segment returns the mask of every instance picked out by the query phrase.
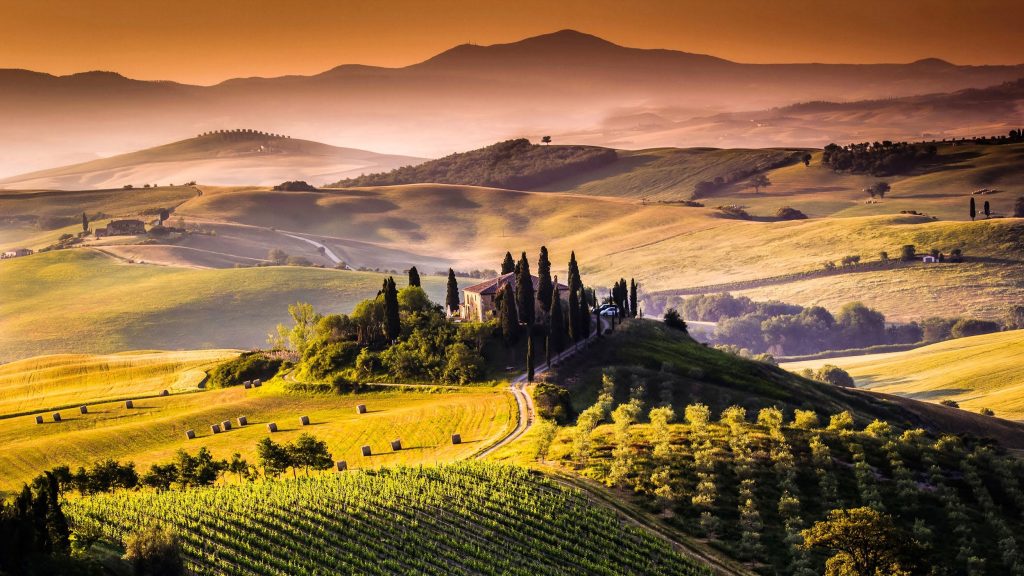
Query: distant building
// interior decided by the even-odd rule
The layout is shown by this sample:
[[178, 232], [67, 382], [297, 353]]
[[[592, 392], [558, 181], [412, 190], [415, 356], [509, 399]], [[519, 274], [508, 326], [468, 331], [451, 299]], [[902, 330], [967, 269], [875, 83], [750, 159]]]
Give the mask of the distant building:
[[[516, 282], [515, 273], [513, 272], [468, 287], [463, 290], [464, 296], [459, 315], [465, 320], [476, 321], [484, 321], [493, 318], [498, 314], [495, 299], [500, 291], [507, 285], [514, 293]], [[559, 283], [560, 295], [563, 301], [568, 301], [568, 286]], [[539, 318], [543, 312], [539, 300], [535, 300], [535, 313]], [[539, 281], [538, 276], [531, 276], [535, 292]]]
[[925, 255], [927, 256], [923, 256], [922, 261], [924, 263], [935, 263], [939, 262], [939, 258], [935, 256], [929, 255]]
[[113, 220], [104, 228], [98, 228], [94, 231], [97, 238], [109, 236], [139, 235], [146, 233], [145, 224], [139, 220]]
[[6, 251], [0, 254], [0, 258], [6, 259], [25, 256], [33, 254], [33, 250], [26, 248], [16, 248], [11, 250]]

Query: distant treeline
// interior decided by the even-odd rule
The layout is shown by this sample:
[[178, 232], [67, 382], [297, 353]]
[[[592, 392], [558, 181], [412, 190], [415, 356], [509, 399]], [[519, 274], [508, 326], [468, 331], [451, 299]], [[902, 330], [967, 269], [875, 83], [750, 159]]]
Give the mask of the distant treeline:
[[822, 158], [822, 164], [836, 171], [841, 171], [878, 176], [886, 176], [900, 174], [911, 170], [923, 162], [931, 161], [937, 155], [937, 147], [933, 144], [912, 144], [905, 142], [884, 141], [880, 142], [851, 144], [842, 146], [832, 143], [825, 147]]
[[746, 297], [724, 293], [695, 296], [684, 300], [679, 309], [687, 320], [718, 322], [713, 338], [716, 343], [733, 346], [752, 354], [768, 352], [777, 355], [806, 355], [831, 350], [847, 350], [876, 346], [932, 342], [999, 331], [1003, 327], [997, 322], [960, 318], [929, 318], [920, 322], [888, 326], [883, 314], [858, 302], [846, 304], [834, 315], [821, 306], [806, 307], [777, 301], [755, 302]]
[[330, 186], [336, 187], [397, 185], [419, 183], [436, 183], [485, 186], [518, 189], [531, 189], [559, 179], [609, 164], [617, 159], [617, 153], [611, 149], [587, 146], [553, 146], [532, 144], [526, 139], [516, 139], [502, 142], [476, 150], [454, 154], [418, 165], [398, 168], [386, 173], [371, 174], [340, 181]]

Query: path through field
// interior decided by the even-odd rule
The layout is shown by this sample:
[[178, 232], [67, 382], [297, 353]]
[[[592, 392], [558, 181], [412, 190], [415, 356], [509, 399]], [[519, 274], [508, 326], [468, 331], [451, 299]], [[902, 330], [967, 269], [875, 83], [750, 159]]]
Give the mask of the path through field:
[[325, 256], [335, 264], [342, 262], [342, 260], [329, 248], [323, 244], [308, 238], [294, 234], [280, 231], [277, 232], [281, 234], [310, 244], [322, 250]]

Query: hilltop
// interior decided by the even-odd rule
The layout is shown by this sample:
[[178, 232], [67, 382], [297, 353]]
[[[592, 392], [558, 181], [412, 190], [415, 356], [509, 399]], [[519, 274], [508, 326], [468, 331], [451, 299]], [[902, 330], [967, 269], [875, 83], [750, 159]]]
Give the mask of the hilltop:
[[419, 158], [382, 154], [351, 148], [341, 148], [320, 143], [247, 129], [243, 130], [220, 130], [164, 145], [92, 161], [44, 170], [0, 179], [0, 187], [12, 189], [57, 189], [72, 190], [114, 188], [130, 185], [139, 188], [147, 184], [194, 182], [212, 185], [272, 185], [288, 180], [306, 180], [321, 183], [344, 177], [421, 162]]

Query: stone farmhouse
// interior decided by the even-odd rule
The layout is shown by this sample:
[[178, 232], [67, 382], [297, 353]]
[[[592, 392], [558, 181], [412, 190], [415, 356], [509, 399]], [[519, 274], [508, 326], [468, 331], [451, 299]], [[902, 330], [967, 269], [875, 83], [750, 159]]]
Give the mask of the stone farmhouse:
[[[460, 316], [463, 320], [472, 321], [485, 321], [497, 316], [497, 310], [495, 299], [500, 291], [507, 285], [514, 293], [516, 282], [514, 271], [463, 289], [463, 302], [460, 308]], [[568, 286], [558, 282], [561, 297], [564, 303], [568, 301]], [[540, 318], [542, 314], [541, 302], [535, 299], [535, 314]], [[535, 291], [539, 281], [539, 277], [531, 276]]]
[[5, 259], [26, 256], [33, 254], [33, 250], [26, 248], [16, 248], [11, 250], [6, 251], [0, 254], [0, 258]]
[[113, 220], [104, 228], [97, 228], [94, 235], [98, 238], [110, 236], [138, 235], [146, 233], [145, 224], [139, 220]]

